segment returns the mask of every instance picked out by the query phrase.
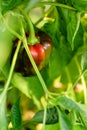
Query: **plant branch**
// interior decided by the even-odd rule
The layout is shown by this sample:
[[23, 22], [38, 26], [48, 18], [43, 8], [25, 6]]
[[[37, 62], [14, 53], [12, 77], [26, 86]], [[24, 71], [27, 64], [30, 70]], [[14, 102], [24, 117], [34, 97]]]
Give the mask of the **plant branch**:
[[86, 85], [84, 77], [84, 73], [82, 73], [81, 68], [78, 62], [77, 58], [75, 58], [75, 62], [77, 66], [79, 73], [81, 76], [81, 80], [83, 88], [84, 94], [84, 103], [87, 104], [87, 100], [86, 91]]
[[33, 45], [39, 42], [39, 41], [35, 35], [34, 27], [32, 22], [28, 14], [27, 14], [21, 10], [21, 11], [23, 14], [28, 23], [29, 28], [29, 32], [28, 43], [29, 44]]
[[4, 87], [4, 89], [2, 93], [2, 95], [0, 99], [0, 104], [3, 100], [3, 99], [5, 96], [8, 90], [8, 88], [10, 84], [13, 73], [16, 61], [20, 47], [21, 43], [21, 41], [19, 41], [14, 55], [13, 58], [10, 70], [8, 77], [8, 78]]
[[78, 31], [80, 25], [80, 21], [81, 13], [77, 13], [77, 23], [75, 31], [72, 38], [72, 49], [74, 49], [74, 43], [76, 35]]
[[39, 4], [38, 2], [36, 6], [40, 6], [49, 5], [56, 6], [68, 9], [75, 11], [76, 11], [76, 9], [72, 7], [67, 5], [54, 2], [39, 2]]
[[43, 126], [42, 130], [45, 130], [46, 118], [47, 113], [47, 109], [45, 105], [44, 109], [44, 113], [43, 122]]
[[23, 27], [22, 25], [22, 34], [24, 38], [23, 42], [24, 46], [25, 49], [31, 63], [35, 71], [40, 82], [42, 86], [45, 93], [46, 94], [48, 95], [48, 90], [46, 85], [39, 71], [37, 66], [36, 65], [34, 60], [28, 47], [28, 45], [27, 41]]
[[77, 57], [74, 58], [74, 59], [78, 69], [79, 73], [79, 75], [77, 79], [73, 85], [70, 89], [68, 89], [67, 93], [68, 93], [72, 90], [73, 90], [75, 86], [76, 86], [80, 79], [81, 79], [82, 84], [83, 88], [84, 96], [84, 104], [87, 104], [87, 100], [86, 91], [86, 85], [84, 77], [84, 73], [82, 73], [80, 66], [78, 62]]
[[43, 16], [35, 22], [35, 26], [37, 26], [43, 19], [44, 21], [44, 18], [48, 17], [49, 13], [50, 15], [51, 13], [54, 8], [54, 6], [51, 6], [45, 13], [44, 11], [44, 16]]
[[68, 83], [67, 92], [69, 88], [72, 84], [72, 81], [69, 71], [68, 67], [66, 65], [65, 70], [65, 72], [67, 77]]

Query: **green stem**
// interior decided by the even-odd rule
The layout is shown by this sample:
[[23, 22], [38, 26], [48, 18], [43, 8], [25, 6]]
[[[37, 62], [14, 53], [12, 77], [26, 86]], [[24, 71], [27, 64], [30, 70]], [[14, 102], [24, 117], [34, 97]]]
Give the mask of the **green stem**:
[[[10, 87], [9, 86], [8, 91], [12, 89], [12, 87]], [[1, 88], [0, 91], [1, 92], [5, 89]]]
[[44, 114], [43, 121], [43, 126], [42, 130], [45, 130], [46, 118], [47, 112], [47, 108], [45, 106], [44, 110]]
[[86, 91], [86, 85], [84, 77], [84, 75], [81, 70], [81, 68], [78, 62], [77, 58], [75, 58], [75, 62], [77, 66], [79, 73], [81, 76], [81, 81], [83, 86], [84, 94], [84, 103], [87, 104], [87, 100]]
[[82, 75], [81, 78], [82, 83], [84, 92], [84, 102], [87, 106], [87, 96], [86, 85], [84, 77], [84, 75]]
[[42, 86], [45, 93], [46, 94], [48, 95], [48, 90], [46, 85], [39, 71], [37, 66], [36, 65], [34, 60], [28, 47], [27, 41], [23, 27], [22, 28], [22, 34], [24, 38], [23, 42], [24, 46], [25, 49], [31, 63], [35, 71], [40, 82]]
[[[47, 111], [47, 103], [49, 103], [49, 100], [47, 94], [46, 97], [45, 97], [47, 102], [46, 103], [44, 106], [44, 113], [43, 122], [43, 126], [42, 130], [45, 130], [46, 121]], [[50, 94], [49, 92], [49, 96], [52, 96]]]
[[29, 27], [29, 29], [30, 33], [29, 31], [28, 44], [29, 44], [33, 45], [39, 42], [40, 41], [36, 38], [35, 33], [35, 31], [33, 25], [33, 24], [29, 16], [30, 15], [28, 15], [24, 12], [22, 10], [23, 15], [24, 15], [26, 20], [27, 20]]
[[68, 93], [72, 90], [73, 90], [75, 86], [76, 86], [80, 79], [81, 79], [82, 84], [83, 86], [84, 98], [84, 104], [87, 104], [87, 100], [86, 91], [86, 85], [85, 80], [83, 75], [85, 74], [83, 73], [82, 72], [78, 62], [76, 56], [75, 59], [74, 59], [78, 69], [80, 75], [79, 76], [73, 85], [70, 89], [68, 89], [67, 93]]
[[51, 6], [45, 13], [44, 11], [44, 16], [43, 16], [38, 20], [35, 22], [35, 25], [37, 25], [46, 17], [51, 13], [54, 8], [54, 6]]
[[37, 26], [44, 18], [45, 17], [41, 17], [40, 19], [36, 21], [34, 25]]
[[74, 32], [74, 34], [72, 38], [72, 49], [74, 49], [74, 44], [75, 38], [77, 34], [80, 24], [81, 17], [80, 19], [81, 15], [81, 13], [77, 13], [77, 23], [76, 28]]
[[68, 81], [67, 92], [68, 90], [72, 84], [71, 76], [70, 75], [68, 67], [65, 67], [65, 71], [67, 78]]
[[80, 79], [81, 79], [81, 75], [78, 76], [78, 77], [72, 86], [72, 87], [69, 88], [66, 93], [68, 96], [68, 92], [69, 94], [74, 88], [77, 84]]
[[7, 92], [8, 88], [10, 84], [13, 73], [16, 61], [20, 47], [21, 43], [21, 41], [19, 41], [14, 55], [13, 58], [10, 70], [7, 81], [4, 87], [4, 89], [2, 93], [2, 95], [0, 99], [0, 104], [2, 102]]
[[54, 8], [54, 6], [52, 6], [46, 11], [44, 16], [46, 17], [50, 14], [51, 14]]
[[39, 4], [38, 2], [36, 6], [40, 6], [49, 5], [56, 6], [68, 9], [75, 11], [76, 11], [76, 9], [72, 7], [67, 5], [54, 2], [39, 2]]

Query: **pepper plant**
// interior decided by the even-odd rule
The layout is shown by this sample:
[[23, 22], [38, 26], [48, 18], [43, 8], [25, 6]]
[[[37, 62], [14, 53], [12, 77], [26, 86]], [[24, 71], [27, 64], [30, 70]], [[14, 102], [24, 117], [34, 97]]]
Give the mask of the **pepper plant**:
[[[0, 130], [28, 130], [52, 130], [87, 130], [87, 89], [86, 87], [87, 83], [87, 72], [86, 74], [87, 66], [87, 17], [87, 0], [25, 0], [0, 0]], [[30, 109], [34, 114], [30, 119], [29, 115], [26, 120], [24, 117], [24, 110], [27, 114], [26, 109], [29, 113]], [[38, 124], [42, 127], [37, 128]]]

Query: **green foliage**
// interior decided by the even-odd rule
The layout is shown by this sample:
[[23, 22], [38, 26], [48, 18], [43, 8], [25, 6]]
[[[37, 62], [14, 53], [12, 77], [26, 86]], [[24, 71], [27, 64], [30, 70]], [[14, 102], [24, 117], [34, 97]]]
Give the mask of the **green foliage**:
[[60, 19], [61, 23], [60, 24], [60, 28], [62, 25], [61, 31], [64, 36], [66, 36], [66, 43], [67, 41], [70, 45], [73, 51], [74, 49], [76, 51], [78, 47], [80, 47], [83, 41], [82, 37], [79, 36], [83, 35], [83, 31], [81, 27], [80, 20], [80, 13], [76, 12], [66, 9], [60, 8], [62, 9], [58, 9], [60, 15]]
[[[35, 99], [35, 98], [39, 100], [43, 94], [43, 90], [39, 81], [37, 77], [29, 77], [25, 78], [27, 77], [24, 78], [22, 75], [18, 74], [14, 74], [14, 75], [11, 82], [12, 82], [13, 85], [28, 97], [34, 99]], [[37, 92], [38, 90], [38, 94]]]
[[52, 39], [54, 46], [58, 47], [59, 43], [60, 29], [59, 31], [60, 25], [59, 20], [59, 16], [58, 12], [56, 8], [54, 8], [53, 12], [50, 12], [54, 14], [54, 18], [53, 16], [54, 20], [53, 22], [49, 22], [45, 24], [42, 28], [42, 30], [44, 30]]
[[19, 5], [24, 1], [20, 0], [15, 0], [17, 1], [13, 0], [2, 0], [1, 6], [2, 4], [1, 8], [2, 6], [2, 12], [4, 13], [8, 11], [9, 10], [13, 9]]
[[[13, 13], [9, 12], [4, 16], [1, 16], [0, 19], [0, 37], [1, 35], [0, 42], [0, 58], [1, 60], [0, 65], [0, 69], [1, 69], [3, 68], [10, 57], [12, 49], [13, 41], [14, 40], [16, 36], [15, 36], [17, 32], [20, 33], [20, 28], [19, 30], [20, 23], [20, 19], [22, 22], [23, 18], [21, 17], [22, 16], [17, 13], [18, 12]], [[26, 25], [25, 21], [24, 24]], [[16, 23], [17, 21], [17, 25]]]
[[[55, 79], [63, 70], [65, 66], [69, 63], [74, 56], [75, 54], [82, 45], [83, 44], [83, 40], [82, 35], [83, 35], [83, 31], [80, 21], [80, 13], [75, 12], [73, 11], [69, 11], [71, 10], [61, 8], [60, 10], [60, 8], [56, 8], [55, 10], [54, 8], [54, 15], [55, 13], [54, 18], [55, 18], [54, 22], [50, 22], [45, 24], [42, 29], [43, 30], [47, 33], [49, 34], [49, 35], [52, 39], [54, 47], [52, 53], [52, 55], [49, 62], [48, 70], [46, 70], [46, 74], [45, 75], [49, 74], [48, 75], [51, 80], [51, 81]], [[57, 70], [59, 71], [56, 71]]]
[[[58, 122], [59, 122], [59, 126], [61, 130], [63, 130], [65, 127], [65, 130], [71, 129], [71, 130], [73, 129], [72, 124], [73, 126], [72, 122], [74, 121], [72, 121], [73, 119], [76, 124], [77, 120], [78, 119], [72, 118], [71, 119], [71, 115], [69, 120], [68, 116], [69, 112], [73, 117], [74, 111], [76, 115], [77, 113], [77, 117], [79, 115], [78, 121], [80, 122], [81, 120], [81, 122], [85, 128], [87, 127], [86, 123], [87, 119], [87, 116], [86, 111], [87, 107], [81, 104], [77, 103], [71, 99], [66, 97], [67, 96], [61, 96], [61, 97], [57, 99], [57, 101], [56, 105], [59, 105], [55, 108], [56, 107], [48, 108], [47, 111], [46, 120], [46, 124], [54, 124]], [[40, 110], [42, 111], [37, 112], [35, 116], [30, 120], [30, 122], [35, 123], [43, 123], [43, 120], [44, 110]], [[67, 109], [68, 114], [66, 112]], [[60, 107], [61, 109], [61, 110], [59, 109]], [[61, 111], [62, 110], [64, 111]]]
[[[86, 62], [87, 54], [87, 28], [86, 30], [87, 24], [87, 14], [85, 14], [87, 10], [87, 0], [57, 0], [53, 2], [49, 0], [45, 1], [35, 0], [1, 0], [0, 3], [0, 130], [7, 130], [8, 124], [7, 116], [11, 117], [11, 122], [14, 129], [21, 129], [27, 126], [33, 130], [35, 125], [39, 123], [43, 123], [43, 129], [48, 130], [79, 130], [87, 130], [87, 103], [86, 105], [87, 89], [86, 87], [87, 83], [87, 75], [81, 75], [87, 68], [87, 60]], [[25, 34], [27, 29], [29, 34], [33, 32], [34, 37], [38, 37], [38, 35], [34, 34], [34, 27], [37, 28], [37, 34], [38, 30], [37, 26], [43, 31], [47, 33], [52, 39], [53, 47], [51, 55], [47, 62], [47, 65], [40, 73], [28, 49], [29, 39]], [[24, 76], [22, 72], [18, 73], [12, 70], [11, 73], [10, 78], [8, 78], [9, 73], [12, 62], [10, 61], [13, 44], [16, 43], [15, 39], [22, 42], [22, 46], [26, 51], [30, 59], [31, 63], [34, 67], [36, 75]], [[10, 101], [6, 99], [8, 98], [7, 94], [10, 89], [14, 90], [13, 87], [15, 87], [20, 91], [20, 95], [28, 98], [28, 103], [26, 108], [25, 105], [23, 111], [29, 110], [29, 100], [33, 101], [37, 108], [38, 109], [31, 107], [32, 111], [35, 110], [34, 112], [39, 111], [35, 115], [31, 120], [27, 119], [28, 123], [22, 121], [22, 115], [20, 109], [20, 103], [22, 102], [19, 98], [17, 101], [12, 107], [12, 109], [8, 107]], [[42, 17], [38, 19], [37, 23], [33, 26], [32, 21], [33, 13], [32, 13], [33, 9], [38, 9], [35, 7], [40, 7], [42, 15]], [[80, 92], [74, 89], [78, 83], [82, 85], [82, 93], [77, 95], [81, 95], [82, 99], [78, 96], [80, 102], [78, 104], [75, 94]], [[42, 104], [43, 106], [45, 101], [47, 106], [46, 111], [42, 108]], [[7, 83], [7, 86], [3, 89], [3, 85]], [[62, 88], [59, 94], [58, 90]], [[11, 116], [9, 113], [11, 110]], [[30, 17], [30, 12], [32, 15]], [[50, 40], [48, 38], [47, 42]], [[12, 88], [7, 88], [10, 86]], [[8, 108], [6, 112], [6, 107]], [[21, 63], [20, 66], [21, 69]], [[57, 83], [54, 82], [57, 81]]]
[[80, 111], [80, 117], [82, 121], [84, 126], [87, 128], [87, 106], [80, 104], [79, 103]]
[[0, 97], [0, 129], [3, 130], [7, 130], [8, 124], [7, 125], [6, 112], [6, 94], [5, 96], [2, 100], [3, 94], [1, 94]]
[[79, 125], [75, 125], [73, 128], [73, 130], [86, 130], [86, 128]]
[[48, 125], [45, 126], [45, 130], [58, 130], [59, 128], [59, 124], [57, 122], [56, 124], [52, 124]]
[[[68, 17], [70, 20], [67, 25], [67, 37], [68, 41], [71, 45], [71, 46], [73, 50], [75, 45], [73, 44], [75, 44], [75, 40], [77, 33], [79, 29], [80, 23], [80, 14], [78, 13], [77, 15], [76, 13], [71, 11], [71, 13], [69, 10], [68, 16], [70, 17]], [[80, 42], [81, 42], [81, 41], [80, 40]]]
[[[71, 99], [67, 97], [63, 96], [62, 96], [58, 99], [57, 103], [59, 103], [57, 104], [61, 106], [61, 104], [63, 108], [64, 106], [64, 108], [69, 110], [72, 111], [73, 111], [73, 110], [78, 112], [79, 110], [80, 112], [80, 109], [77, 103], [74, 103], [76, 102]], [[67, 103], [67, 101], [68, 101], [68, 102]]]
[[64, 96], [63, 96], [59, 98], [57, 103], [59, 103], [57, 104], [65, 109], [68, 109], [70, 111], [74, 111], [78, 114], [79, 112], [79, 115], [82, 121], [84, 127], [87, 127], [86, 123], [87, 125], [86, 120], [87, 122], [87, 116], [86, 112], [87, 106], [77, 103], [71, 99]]
[[[71, 122], [67, 117], [67, 116], [63, 114], [65, 113], [63, 113], [58, 109], [59, 118], [59, 122], [60, 130], [72, 130], [72, 126]], [[62, 124], [63, 124], [63, 125], [62, 126]]]
[[[58, 122], [58, 116], [57, 109], [54, 107], [50, 108], [47, 108], [46, 112], [47, 114], [46, 115], [46, 119], [45, 123], [48, 124], [54, 124]], [[35, 123], [43, 123], [44, 110], [40, 110], [40, 111], [36, 113], [36, 114], [30, 121], [30, 122]]]
[[87, 60], [87, 52], [86, 52], [82, 55], [81, 62], [81, 66], [83, 71], [87, 70], [87, 63], [86, 58]]
[[83, 11], [87, 11], [87, 0], [78, 0], [80, 1], [76, 0], [72, 0], [73, 4], [78, 10]]
[[20, 109], [20, 104], [19, 106], [20, 101], [20, 98], [19, 98], [16, 103], [12, 106], [11, 113], [11, 120], [13, 128], [17, 128], [21, 126], [22, 120]]
[[2, 13], [6, 13], [7, 11], [12, 10], [18, 7], [20, 7], [24, 9], [26, 8], [26, 10], [30, 10], [39, 0], [2, 0], [1, 4], [2, 12]]

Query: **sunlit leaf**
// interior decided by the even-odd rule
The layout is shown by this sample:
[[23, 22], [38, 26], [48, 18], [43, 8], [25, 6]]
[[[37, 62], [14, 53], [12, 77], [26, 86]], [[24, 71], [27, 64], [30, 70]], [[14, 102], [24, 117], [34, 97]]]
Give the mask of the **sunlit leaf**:
[[59, 118], [59, 122], [60, 130], [72, 130], [72, 126], [71, 122], [67, 116], [65, 114], [64, 116], [64, 112], [63, 114], [58, 108]]
[[81, 66], [83, 71], [87, 70], [87, 52], [86, 52], [82, 55], [81, 62]]
[[43, 94], [43, 89], [38, 79], [39, 78], [32, 76], [34, 77], [24, 77], [20, 74], [16, 74], [16, 72], [13, 76], [11, 83], [23, 93], [28, 97], [34, 99], [32, 98], [40, 99]]
[[30, 10], [31, 9], [40, 1], [42, 0], [30, 0], [28, 3], [27, 8], [26, 6], [26, 10]]

